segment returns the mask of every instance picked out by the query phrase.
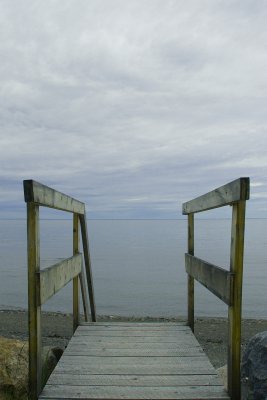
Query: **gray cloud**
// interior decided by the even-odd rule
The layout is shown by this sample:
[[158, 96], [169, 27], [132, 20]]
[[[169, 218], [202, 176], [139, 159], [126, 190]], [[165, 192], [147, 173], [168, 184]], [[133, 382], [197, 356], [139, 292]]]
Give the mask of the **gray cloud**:
[[21, 180], [32, 178], [71, 194], [85, 201], [92, 217], [101, 218], [133, 217], [170, 218], [179, 217], [182, 202], [240, 176], [251, 176], [253, 184], [249, 216], [266, 215], [267, 160], [266, 155], [266, 128], [267, 12], [263, 2], [243, 1], [218, 2], [142, 1], [40, 1], [32, 2], [27, 0], [22, 3], [6, 1], [0, 2], [1, 55], [0, 76], [0, 147], [1, 217], [24, 216], [24, 210]]

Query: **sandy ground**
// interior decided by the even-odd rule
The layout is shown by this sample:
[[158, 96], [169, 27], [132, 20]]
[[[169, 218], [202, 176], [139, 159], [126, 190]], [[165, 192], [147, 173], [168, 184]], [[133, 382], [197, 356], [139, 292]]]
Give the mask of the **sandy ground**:
[[[226, 318], [198, 318], [195, 322], [195, 335], [211, 361], [216, 368], [225, 365], [227, 361], [227, 338], [228, 326]], [[72, 334], [72, 318], [70, 314], [52, 313], [42, 312], [42, 339], [44, 345], [58, 346], [63, 348], [67, 345], [68, 341]], [[23, 311], [0, 311], [0, 336], [25, 340], [27, 339], [27, 313]], [[259, 332], [267, 330], [267, 320], [262, 320], [244, 319], [242, 325], [242, 348], [243, 350], [249, 338]], [[171, 318], [153, 318], [149, 317], [139, 318], [132, 317], [98, 316], [98, 321], [143, 321], [148, 322], [159, 321], [163, 322], [174, 321], [181, 321], [181, 319]]]

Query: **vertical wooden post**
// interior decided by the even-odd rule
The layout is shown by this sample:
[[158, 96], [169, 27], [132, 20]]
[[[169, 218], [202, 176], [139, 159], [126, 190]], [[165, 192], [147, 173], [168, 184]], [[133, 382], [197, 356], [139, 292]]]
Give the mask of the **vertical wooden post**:
[[230, 263], [230, 271], [234, 273], [233, 294], [233, 304], [228, 308], [229, 329], [228, 352], [228, 390], [232, 400], [240, 400], [241, 396], [240, 373], [241, 351], [241, 321], [242, 299], [243, 260], [244, 248], [245, 213], [245, 201], [240, 201], [233, 205], [232, 216], [231, 250]]
[[27, 236], [28, 258], [28, 318], [29, 340], [29, 398], [32, 400], [36, 400], [42, 388], [41, 377], [42, 373], [41, 340], [41, 309], [38, 297], [38, 283], [37, 274], [40, 270], [40, 251], [39, 244], [40, 246], [39, 231], [39, 207], [33, 203], [27, 203]]
[[[77, 275], [73, 280], [73, 331], [74, 333], [79, 324], [79, 278]], [[79, 218], [78, 214], [74, 213], [73, 216], [73, 252], [74, 256], [75, 254], [79, 253]]]
[[84, 257], [85, 263], [85, 268], [86, 274], [87, 284], [89, 295], [90, 304], [91, 312], [91, 317], [93, 322], [96, 322], [96, 311], [95, 304], [94, 291], [91, 264], [89, 246], [88, 234], [87, 229], [86, 212], [83, 213], [85, 214], [79, 214], [80, 221], [83, 246]]
[[[189, 275], [188, 276], [188, 323], [193, 333], [194, 331], [194, 278]], [[194, 215], [195, 214], [192, 213], [188, 214], [188, 253], [192, 255], [194, 255]]]

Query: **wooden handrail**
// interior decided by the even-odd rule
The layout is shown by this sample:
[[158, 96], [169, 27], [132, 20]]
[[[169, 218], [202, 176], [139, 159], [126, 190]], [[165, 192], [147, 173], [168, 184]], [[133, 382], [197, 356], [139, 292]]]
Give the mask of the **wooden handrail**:
[[[81, 289], [85, 319], [89, 321], [89, 312], [88, 293], [90, 300], [91, 318], [94, 323], [96, 320], [96, 315], [90, 257], [85, 209], [84, 203], [33, 180], [24, 180], [24, 195], [27, 206], [27, 231], [28, 253], [28, 315], [29, 337], [29, 394], [31, 400], [36, 400], [46, 382], [42, 382], [41, 327], [41, 307], [46, 301], [71, 280], [73, 281], [73, 330], [74, 332], [79, 324], [79, 286]], [[40, 270], [40, 244], [39, 221], [39, 206], [49, 207], [73, 213], [73, 256], [43, 270]], [[82, 256], [79, 252], [79, 233], [81, 229], [85, 266], [85, 271], [83, 267]]]
[[[246, 202], [249, 198], [250, 184], [249, 178], [240, 178], [205, 194], [185, 203], [182, 206], [183, 214], [188, 215], [188, 251], [185, 255], [186, 272], [188, 273], [188, 324], [194, 332], [194, 279], [197, 280], [228, 305], [228, 320], [229, 324], [228, 341], [228, 390], [232, 400], [240, 400], [241, 396], [240, 370], [241, 354], [241, 325], [242, 303], [243, 262], [244, 246], [245, 216], [245, 210]], [[231, 249], [230, 262], [230, 270], [228, 271], [200, 259], [194, 256], [194, 214], [199, 212], [224, 206], [231, 205], [232, 209]]]
[[53, 189], [40, 183], [33, 180], [24, 180], [24, 194], [25, 202], [48, 207], [68, 212], [80, 214], [84, 214], [85, 210], [85, 204], [71, 197]]
[[249, 200], [249, 178], [240, 178], [233, 181], [212, 191], [205, 194], [187, 202], [183, 204], [182, 210], [184, 215], [187, 215], [191, 213], [196, 213], [233, 204], [234, 203], [243, 200]]

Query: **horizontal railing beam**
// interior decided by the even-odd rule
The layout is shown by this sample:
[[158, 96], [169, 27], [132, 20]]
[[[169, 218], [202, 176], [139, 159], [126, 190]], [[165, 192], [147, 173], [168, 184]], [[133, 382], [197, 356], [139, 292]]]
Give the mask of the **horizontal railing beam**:
[[73, 213], [84, 214], [85, 210], [85, 204], [71, 197], [42, 184], [33, 180], [23, 180], [24, 188], [24, 197], [26, 203], [34, 203], [37, 205], [45, 206], [51, 208], [57, 209]]
[[222, 268], [209, 263], [189, 254], [185, 253], [185, 264], [186, 272], [212, 292], [215, 295], [228, 305], [232, 305], [233, 282], [234, 274]]
[[82, 267], [82, 255], [79, 253], [52, 266], [38, 272], [37, 275], [39, 278], [39, 304], [42, 305], [62, 288], [75, 277], [80, 274]]
[[238, 201], [243, 200], [249, 200], [249, 178], [240, 178], [216, 189], [212, 191], [194, 199], [183, 204], [183, 214], [186, 215], [191, 213], [195, 213], [232, 204]]

